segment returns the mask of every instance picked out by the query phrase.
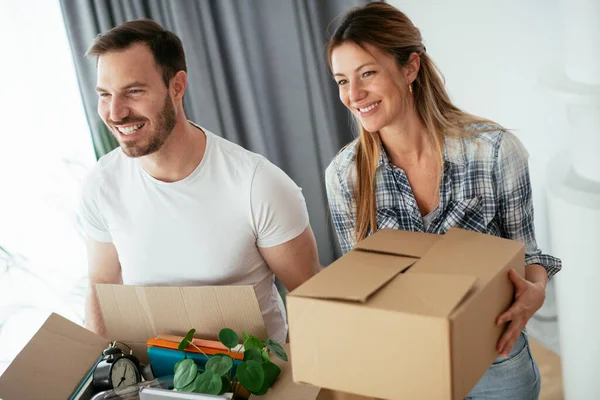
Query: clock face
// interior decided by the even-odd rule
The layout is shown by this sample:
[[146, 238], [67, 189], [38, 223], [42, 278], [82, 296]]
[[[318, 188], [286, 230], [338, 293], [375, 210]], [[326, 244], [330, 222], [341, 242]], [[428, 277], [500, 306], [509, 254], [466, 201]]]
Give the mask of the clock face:
[[111, 380], [113, 388], [119, 388], [128, 386], [134, 384], [138, 383], [138, 374], [136, 366], [134, 362], [127, 358], [118, 358], [113, 364], [111, 371]]

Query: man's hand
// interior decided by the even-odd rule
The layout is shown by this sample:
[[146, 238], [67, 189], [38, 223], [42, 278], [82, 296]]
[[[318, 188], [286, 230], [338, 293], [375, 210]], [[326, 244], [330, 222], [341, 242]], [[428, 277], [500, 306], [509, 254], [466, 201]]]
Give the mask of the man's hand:
[[[518, 339], [521, 332], [529, 320], [542, 306], [545, 300], [546, 290], [547, 274], [541, 265], [531, 265], [526, 267], [527, 270], [526, 275], [527, 279], [522, 278], [513, 268], [509, 272], [509, 277], [515, 287], [515, 300], [510, 308], [498, 317], [496, 323], [500, 325], [510, 321], [508, 327], [498, 343], [497, 349], [500, 355], [507, 357]], [[543, 274], [539, 269], [543, 269]]]

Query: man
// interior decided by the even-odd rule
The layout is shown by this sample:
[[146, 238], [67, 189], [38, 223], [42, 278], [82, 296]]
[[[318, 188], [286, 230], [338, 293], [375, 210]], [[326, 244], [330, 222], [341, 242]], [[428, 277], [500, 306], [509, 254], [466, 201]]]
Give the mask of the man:
[[86, 181], [83, 190], [81, 213], [83, 225], [88, 236], [89, 279], [92, 288], [86, 304], [86, 327], [102, 335], [106, 334], [94, 289], [95, 283], [119, 283], [141, 285], [254, 285], [269, 336], [280, 342], [285, 341], [287, 330], [285, 308], [274, 283], [274, 274], [290, 291], [307, 280], [319, 269], [317, 250], [301, 191], [285, 173], [265, 159], [217, 136], [186, 119], [182, 102], [187, 84], [185, 55], [180, 39], [151, 20], [138, 20], [119, 25], [96, 39], [87, 54], [97, 58], [98, 113], [121, 146], [100, 159]]

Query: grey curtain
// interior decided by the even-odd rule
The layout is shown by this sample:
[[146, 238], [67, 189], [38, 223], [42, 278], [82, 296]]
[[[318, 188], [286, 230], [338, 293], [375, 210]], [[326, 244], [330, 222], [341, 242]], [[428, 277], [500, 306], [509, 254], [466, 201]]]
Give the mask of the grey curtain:
[[340, 148], [353, 139], [350, 116], [338, 99], [336, 86], [330, 76], [325, 54], [328, 26], [335, 17], [364, 0], [88, 0], [60, 0], [85, 108], [97, 156], [103, 155], [118, 145], [105, 128], [96, 112], [97, 97], [94, 90], [96, 82], [95, 61], [84, 57], [85, 52], [97, 35], [124, 21], [150, 17], [182, 38], [187, 57], [189, 84], [184, 103], [187, 117], [200, 125], [252, 151], [262, 154], [285, 171], [303, 189], [322, 264], [327, 265], [339, 255], [335, 234], [330, 226], [324, 182], [325, 168]]

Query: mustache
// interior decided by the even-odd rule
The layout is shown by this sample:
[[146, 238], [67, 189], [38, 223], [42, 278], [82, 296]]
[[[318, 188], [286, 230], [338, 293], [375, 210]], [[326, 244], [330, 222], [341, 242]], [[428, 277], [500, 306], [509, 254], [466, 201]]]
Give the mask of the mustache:
[[133, 123], [143, 123], [147, 120], [140, 117], [130, 116], [118, 121], [114, 121], [110, 119], [108, 119], [109, 124], [113, 126], [117, 125], [121, 125]]

